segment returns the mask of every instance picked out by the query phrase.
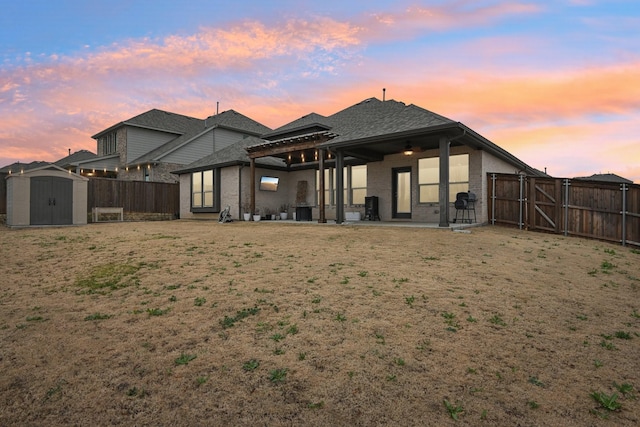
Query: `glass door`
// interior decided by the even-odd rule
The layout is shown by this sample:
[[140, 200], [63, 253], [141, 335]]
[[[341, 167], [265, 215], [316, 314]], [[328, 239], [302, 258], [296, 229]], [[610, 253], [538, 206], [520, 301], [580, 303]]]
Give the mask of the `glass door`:
[[405, 167], [403, 168], [393, 168], [392, 173], [393, 182], [392, 185], [393, 193], [392, 216], [394, 218], [402, 218], [411, 219], [411, 167]]

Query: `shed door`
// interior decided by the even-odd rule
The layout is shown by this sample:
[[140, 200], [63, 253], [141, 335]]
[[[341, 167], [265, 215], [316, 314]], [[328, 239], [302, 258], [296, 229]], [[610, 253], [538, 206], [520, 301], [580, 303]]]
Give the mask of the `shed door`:
[[73, 220], [72, 208], [73, 202], [73, 180], [56, 177], [33, 177], [30, 181], [30, 225], [59, 225], [72, 224]]

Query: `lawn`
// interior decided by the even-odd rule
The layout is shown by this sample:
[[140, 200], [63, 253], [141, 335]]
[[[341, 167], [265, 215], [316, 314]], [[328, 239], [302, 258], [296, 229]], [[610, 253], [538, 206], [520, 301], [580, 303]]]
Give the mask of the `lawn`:
[[176, 221], [95, 224], [81, 227], [17, 229], [0, 228], [0, 425], [205, 425], [236, 426], [324, 425], [339, 426], [510, 425], [535, 426], [639, 425], [640, 418], [640, 250], [602, 242], [493, 227], [472, 228], [469, 233], [420, 228], [340, 226], [284, 222], [230, 223]]

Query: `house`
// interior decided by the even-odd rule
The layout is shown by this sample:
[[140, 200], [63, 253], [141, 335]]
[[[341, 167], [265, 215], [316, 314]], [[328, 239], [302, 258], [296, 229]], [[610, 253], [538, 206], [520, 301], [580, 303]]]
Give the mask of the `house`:
[[[344, 222], [347, 213], [357, 213], [366, 218], [375, 209], [375, 217], [387, 221], [437, 222], [440, 226], [448, 226], [455, 213], [454, 201], [458, 193], [471, 192], [477, 195], [476, 209], [478, 222], [487, 222], [487, 173], [506, 173], [547, 176], [542, 172], [532, 168], [465, 125], [417, 106], [391, 100], [386, 101], [370, 98], [329, 116], [311, 113], [279, 128], [244, 140], [174, 171], [179, 176], [181, 199], [181, 218], [208, 218], [228, 205], [235, 216], [244, 211], [277, 212], [282, 205], [291, 205], [300, 213], [323, 222], [332, 218], [338, 223]], [[277, 185], [260, 187], [266, 179]]]
[[109, 177], [124, 180], [135, 180], [165, 182], [175, 182], [176, 178], [171, 172], [237, 142], [243, 138], [259, 135], [269, 131], [269, 128], [233, 110], [229, 110], [204, 119], [205, 120], [154, 109], [114, 125], [92, 136], [97, 142], [97, 156], [70, 162], [85, 176]]
[[590, 176], [586, 177], [575, 177], [574, 179], [578, 180], [587, 181], [593, 181], [607, 183], [632, 184], [633, 184], [633, 181], [612, 173], [605, 174], [594, 174]]

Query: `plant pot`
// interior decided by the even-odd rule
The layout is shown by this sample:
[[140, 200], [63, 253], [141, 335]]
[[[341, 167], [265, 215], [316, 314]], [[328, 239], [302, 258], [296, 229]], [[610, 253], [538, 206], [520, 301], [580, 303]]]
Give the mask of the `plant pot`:
[[251, 214], [249, 213], [244, 213], [243, 216], [244, 221], [250, 221], [251, 219]]
[[253, 215], [253, 220], [256, 221], [256, 222], [261, 220], [261, 216], [259, 215]]
[[276, 216], [275, 214], [271, 214], [270, 217], [271, 220], [276, 220]]
[[286, 220], [288, 216], [288, 213], [286, 212], [281, 212], [280, 215], [280, 219], [282, 220]]

